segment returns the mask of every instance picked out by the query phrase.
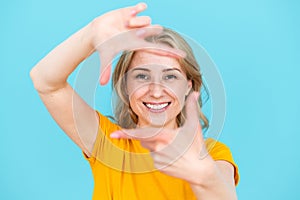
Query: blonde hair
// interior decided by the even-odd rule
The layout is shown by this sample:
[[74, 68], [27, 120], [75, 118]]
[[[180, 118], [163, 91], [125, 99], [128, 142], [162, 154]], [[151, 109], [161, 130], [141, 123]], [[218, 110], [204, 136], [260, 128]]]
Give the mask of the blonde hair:
[[[129, 98], [124, 88], [126, 85], [126, 74], [136, 51], [126, 51], [122, 53], [122, 54], [117, 64], [113, 74], [113, 86], [117, 94], [115, 113], [115, 120], [121, 127], [126, 128], [132, 128], [136, 127], [138, 121], [138, 117], [133, 111], [130, 106]], [[188, 43], [182, 38], [179, 34], [172, 30], [164, 28], [164, 29], [160, 34], [152, 36], [146, 38], [147, 41], [154, 43], [162, 44], [170, 46], [170, 47], [182, 50], [186, 53], [186, 57], [178, 59], [179, 63], [183, 70], [186, 74], [187, 80], [191, 80], [192, 84], [192, 91], [200, 92], [203, 84], [199, 66], [195, 58], [192, 50]], [[185, 117], [185, 107], [177, 116], [176, 121], [178, 126], [180, 126], [184, 123]], [[202, 124], [203, 128], [208, 128], [208, 120], [200, 109], [199, 117]], [[202, 104], [201, 93], [199, 97], [199, 103], [201, 109]]]

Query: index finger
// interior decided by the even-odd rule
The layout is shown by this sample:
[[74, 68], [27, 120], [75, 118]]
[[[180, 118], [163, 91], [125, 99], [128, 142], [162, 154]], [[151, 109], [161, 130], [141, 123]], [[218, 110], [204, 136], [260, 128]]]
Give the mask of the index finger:
[[139, 13], [145, 10], [146, 10], [147, 6], [147, 4], [143, 2], [141, 2], [135, 5], [136, 6], [129, 7], [131, 10], [131, 16], [135, 16]]
[[156, 128], [138, 128], [134, 129], [122, 129], [114, 132], [110, 134], [111, 139], [112, 138], [119, 139], [131, 139], [142, 140], [146, 140], [148, 141], [152, 139], [157, 136], [160, 132], [160, 130]]
[[149, 37], [158, 35], [165, 30], [164, 29], [161, 25], [152, 25], [147, 27], [136, 29], [136, 33], [135, 34], [140, 38], [144, 40], [142, 40], [143, 42], [137, 47], [141, 47], [138, 50], [144, 51], [163, 56], [167, 56], [177, 58], [185, 58], [187, 53], [180, 49], [174, 48], [165, 44], [161, 43], [158, 43], [154, 41], [148, 41]]
[[185, 52], [182, 51], [178, 49], [169, 49], [171, 50], [161, 49], [150, 48], [148, 49], [140, 50], [143, 51], [155, 54], [157, 55], [170, 57], [177, 58], [177, 59], [180, 58], [184, 58], [186, 56]]

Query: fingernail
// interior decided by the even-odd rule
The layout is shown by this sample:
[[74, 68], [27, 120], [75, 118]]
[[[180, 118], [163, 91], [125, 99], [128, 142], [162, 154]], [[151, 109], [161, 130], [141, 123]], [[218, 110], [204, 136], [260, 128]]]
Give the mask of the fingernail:
[[142, 36], [147, 32], [143, 29], [140, 29], [136, 31], [136, 35], [140, 37], [141, 36]]
[[138, 6], [140, 10], [141, 9], [147, 8], [147, 4], [143, 2], [141, 2], [137, 4], [137, 8]]
[[120, 137], [118, 133], [113, 133], [109, 135], [111, 136], [109, 137], [117, 139]]

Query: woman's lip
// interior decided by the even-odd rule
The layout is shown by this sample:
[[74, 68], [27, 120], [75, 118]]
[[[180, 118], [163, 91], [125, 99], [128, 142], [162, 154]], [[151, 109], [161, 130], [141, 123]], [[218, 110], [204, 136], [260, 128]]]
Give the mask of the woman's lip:
[[151, 103], [149, 102], [145, 103], [147, 102], [143, 102], [143, 103], [147, 109], [151, 112], [158, 113], [163, 112], [168, 108], [171, 103], [172, 102], [163, 102], [157, 103], [157, 102], [155, 103], [151, 102]]
[[164, 102], [143, 102], [143, 104], [148, 104], [157, 105], [164, 104], [168, 103], [169, 105], [170, 101], [166, 101]]

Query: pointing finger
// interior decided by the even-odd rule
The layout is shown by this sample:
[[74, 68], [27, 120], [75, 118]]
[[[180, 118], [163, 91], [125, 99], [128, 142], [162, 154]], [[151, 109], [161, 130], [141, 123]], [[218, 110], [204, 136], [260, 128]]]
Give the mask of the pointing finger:
[[143, 42], [139, 44], [138, 48], [140, 49], [138, 50], [143, 50], [152, 53], [162, 56], [168, 56], [176, 58], [182, 58], [186, 57], [186, 53], [180, 49], [173, 48], [167, 45], [159, 43], [156, 43], [156, 41], [151, 41], [151, 36], [154, 36], [160, 34], [164, 29], [162, 26], [158, 25], [153, 25], [143, 28], [136, 29], [136, 34], [138, 37], [143, 39]]
[[135, 129], [124, 129], [117, 131], [113, 132], [110, 136], [111, 138], [120, 139], [134, 139], [144, 141], [148, 140], [146, 141], [154, 140], [155, 137], [160, 133], [160, 129], [154, 128], [139, 128]]
[[155, 128], [148, 127], [146, 128], [128, 129], [124, 129], [117, 131], [113, 132], [110, 136], [111, 138], [118, 139], [134, 139], [142, 141], [151, 142], [156, 143], [157, 142], [161, 143], [166, 144], [170, 143], [176, 134], [174, 131], [165, 129]]
[[114, 139], [135, 139], [133, 137], [129, 135], [124, 133], [123, 131], [119, 130], [120, 131], [116, 131], [110, 134], [110, 137]]
[[147, 9], [147, 4], [142, 2], [143, 3], [139, 3], [134, 6], [128, 8], [131, 10], [131, 12], [130, 10], [132, 16], [135, 16], [139, 13]]

